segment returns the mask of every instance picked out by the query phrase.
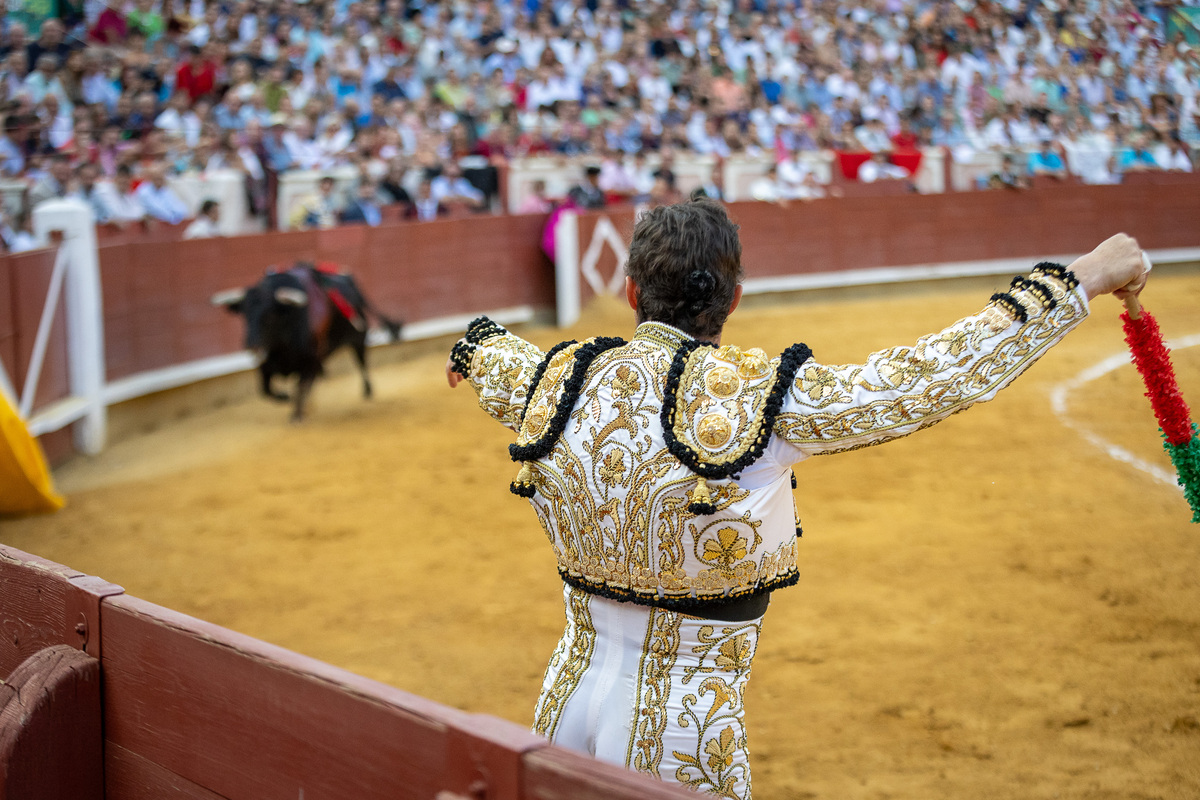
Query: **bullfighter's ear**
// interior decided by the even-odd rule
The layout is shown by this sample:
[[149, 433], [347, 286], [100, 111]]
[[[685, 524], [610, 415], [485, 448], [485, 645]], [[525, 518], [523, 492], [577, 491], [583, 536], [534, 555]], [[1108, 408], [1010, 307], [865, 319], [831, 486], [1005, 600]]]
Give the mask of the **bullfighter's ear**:
[[274, 291], [274, 297], [277, 302], [283, 305], [302, 307], [307, 306], [308, 302], [308, 297], [306, 293], [299, 289], [288, 287], [280, 287]]
[[226, 290], [215, 294], [210, 298], [210, 303], [215, 306], [224, 306], [229, 311], [233, 313], [239, 313], [246, 294], [246, 290], [242, 288]]

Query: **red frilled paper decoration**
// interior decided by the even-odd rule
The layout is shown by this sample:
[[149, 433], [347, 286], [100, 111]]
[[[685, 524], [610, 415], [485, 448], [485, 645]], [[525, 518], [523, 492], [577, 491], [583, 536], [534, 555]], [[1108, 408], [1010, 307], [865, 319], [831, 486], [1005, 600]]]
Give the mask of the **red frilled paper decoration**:
[[1156, 321], [1152, 316], [1141, 309], [1135, 297], [1127, 301], [1128, 311], [1121, 316], [1127, 341], [1136, 367], [1142, 377], [1156, 417], [1164, 436], [1166, 449], [1176, 471], [1178, 481], [1193, 512], [1192, 523], [1200, 523], [1200, 439], [1195, 425], [1191, 422], [1188, 408], [1182, 397], [1167, 349]]

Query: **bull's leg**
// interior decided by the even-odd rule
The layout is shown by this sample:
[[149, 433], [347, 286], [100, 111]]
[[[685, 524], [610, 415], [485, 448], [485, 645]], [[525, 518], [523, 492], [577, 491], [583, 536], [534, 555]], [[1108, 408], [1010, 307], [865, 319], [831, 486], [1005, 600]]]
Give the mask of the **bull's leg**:
[[301, 374], [298, 380], [294, 406], [291, 421], [294, 423], [302, 422], [304, 415], [306, 401], [309, 395], [315, 379], [315, 375]]
[[279, 401], [287, 401], [289, 397], [288, 393], [276, 391], [272, 385], [272, 379], [275, 373], [265, 364], [261, 364], [259, 368], [261, 380], [261, 390], [264, 395]]
[[365, 335], [353, 342], [353, 347], [356, 359], [359, 365], [363, 383], [363, 397], [367, 399], [372, 398], [372, 386], [369, 379], [366, 362], [366, 352]]

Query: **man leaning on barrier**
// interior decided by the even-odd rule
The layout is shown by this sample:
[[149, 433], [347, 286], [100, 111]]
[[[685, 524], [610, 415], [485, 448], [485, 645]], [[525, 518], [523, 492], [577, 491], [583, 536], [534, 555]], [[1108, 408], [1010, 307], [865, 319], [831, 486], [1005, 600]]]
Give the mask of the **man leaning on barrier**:
[[1130, 237], [1117, 234], [1067, 267], [1043, 261], [977, 312], [908, 346], [874, 352], [863, 364], [835, 366], [818, 363], [801, 343], [776, 356], [720, 342], [724, 323], [742, 296], [739, 230], [719, 204], [700, 198], [648, 211], [635, 225], [627, 266], [626, 291], [639, 323], [631, 342], [608, 337], [563, 343], [545, 353], [486, 318], [476, 319], [454, 348], [445, 368], [451, 388], [464, 379], [476, 389], [482, 409], [518, 434], [510, 453], [521, 465], [510, 489], [530, 501], [555, 550], [564, 587], [566, 629], [550, 660], [535, 713], [535, 729], [559, 744], [699, 791], [749, 799], [751, 784], [742, 700], [771, 592], [797, 583], [793, 465], [813, 456], [878, 444], [921, 430], [976, 403], [990, 399], [1087, 317], [1089, 299], [1105, 293], [1139, 292], [1145, 281], [1139, 245]]

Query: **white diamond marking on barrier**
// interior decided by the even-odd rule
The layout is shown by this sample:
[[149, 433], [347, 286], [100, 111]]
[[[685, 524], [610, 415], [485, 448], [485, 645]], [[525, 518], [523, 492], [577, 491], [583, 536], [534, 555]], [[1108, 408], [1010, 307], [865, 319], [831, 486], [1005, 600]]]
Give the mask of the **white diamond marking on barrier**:
[[61, 246], [57, 252], [52, 274], [44, 306], [37, 330], [18, 410], [22, 419], [29, 419], [32, 410], [52, 327], [68, 266], [68, 249]]
[[[580, 262], [580, 269], [589, 285], [596, 294], [619, 294], [624, 283], [624, 267], [628, 257], [628, 252], [623, 240], [608, 216], [602, 216], [597, 220], [589, 246]], [[606, 284], [603, 278], [596, 269], [603, 247], [607, 241], [618, 259], [613, 274]]]

